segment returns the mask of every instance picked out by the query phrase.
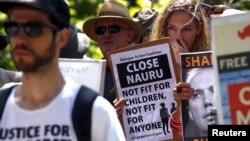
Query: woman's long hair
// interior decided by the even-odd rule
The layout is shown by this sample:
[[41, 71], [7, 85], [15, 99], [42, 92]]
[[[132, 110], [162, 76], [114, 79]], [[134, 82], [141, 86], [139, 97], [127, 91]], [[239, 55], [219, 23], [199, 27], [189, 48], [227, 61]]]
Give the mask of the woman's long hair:
[[169, 19], [173, 13], [173, 12], [178, 11], [184, 11], [193, 16], [192, 21], [193, 19], [195, 23], [197, 28], [199, 28], [199, 24], [201, 23], [201, 31], [199, 35], [197, 35], [195, 40], [191, 49], [189, 49], [189, 52], [204, 51], [210, 50], [210, 46], [209, 41], [207, 30], [207, 25], [205, 17], [199, 4], [199, 0], [171, 0], [164, 8], [157, 18], [153, 26], [152, 33], [150, 39], [151, 40], [156, 40], [161, 39], [168, 36], [167, 33], [167, 26]]

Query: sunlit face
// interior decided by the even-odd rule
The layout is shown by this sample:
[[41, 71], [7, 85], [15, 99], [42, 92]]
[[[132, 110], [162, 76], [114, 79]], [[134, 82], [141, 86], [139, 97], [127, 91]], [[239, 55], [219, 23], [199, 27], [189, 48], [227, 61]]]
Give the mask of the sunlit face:
[[216, 112], [215, 97], [213, 85], [213, 77], [214, 79], [213, 73], [213, 69], [205, 69], [207, 70], [203, 70], [194, 76], [193, 78], [190, 82], [191, 86], [194, 90], [194, 95], [189, 101], [189, 115], [190, 117], [195, 123], [202, 133], [207, 134], [208, 126], [208, 125], [212, 125], [217, 123]]
[[200, 31], [200, 25], [197, 26], [194, 21], [193, 19], [192, 21], [193, 16], [183, 11], [176, 11], [172, 13], [167, 23], [167, 36], [174, 39], [183, 40], [189, 51], [193, 45], [197, 35], [199, 35]]
[[96, 23], [96, 27], [100, 26], [104, 26], [107, 27], [113, 25], [115, 25], [121, 27], [120, 31], [116, 33], [110, 33], [110, 32], [106, 30], [106, 31], [104, 34], [100, 35], [97, 34], [97, 41], [99, 45], [99, 46], [103, 53], [106, 59], [106, 57], [108, 52], [125, 47], [127, 47], [131, 41], [133, 37], [133, 32], [129, 26], [126, 23], [119, 20], [113, 19], [102, 19], [102, 20]]
[[[44, 27], [41, 35], [37, 37], [30, 37], [26, 35], [22, 27], [18, 34], [18, 35], [10, 38], [12, 47], [13, 48], [11, 54], [17, 69], [18, 69], [24, 72], [32, 72], [36, 71], [43, 66], [44, 66], [53, 60], [53, 59], [55, 55], [55, 43], [52, 31], [50, 28]], [[20, 8], [22, 7], [18, 8], [15, 8], [11, 9], [11, 11], [9, 15], [10, 19], [10, 21], [19, 23], [38, 22], [47, 24], [49, 21], [48, 17], [43, 13], [39, 11], [31, 9], [25, 8]]]

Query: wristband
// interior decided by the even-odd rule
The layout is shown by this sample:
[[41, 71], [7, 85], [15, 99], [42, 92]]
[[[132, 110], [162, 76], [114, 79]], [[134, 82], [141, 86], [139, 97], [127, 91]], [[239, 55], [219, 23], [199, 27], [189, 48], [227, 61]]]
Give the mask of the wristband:
[[170, 128], [171, 126], [172, 131], [182, 131], [182, 125], [181, 121], [177, 121], [176, 118], [176, 112], [173, 112], [171, 115], [170, 124]]

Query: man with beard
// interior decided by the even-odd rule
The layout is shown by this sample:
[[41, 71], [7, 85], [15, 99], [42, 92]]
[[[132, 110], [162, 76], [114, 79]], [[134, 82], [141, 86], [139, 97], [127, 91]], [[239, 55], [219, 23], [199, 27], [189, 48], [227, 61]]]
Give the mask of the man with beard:
[[[5, 104], [0, 106], [0, 110], [4, 107], [0, 121], [0, 140], [16, 141], [17, 140], [86, 140], [91, 140], [93, 141], [102, 140], [106, 141], [113, 140], [125, 141], [123, 132], [115, 111], [111, 104], [92, 90], [81, 85], [67, 78], [63, 77], [58, 65], [58, 58], [60, 53], [60, 49], [64, 47], [67, 43], [70, 35], [69, 30], [69, 23], [70, 17], [68, 5], [62, 0], [0, 0], [0, 10], [7, 14], [9, 21], [4, 24], [4, 28], [9, 37], [12, 48], [11, 55], [17, 69], [22, 71], [22, 83], [13, 87], [10, 91]], [[87, 130], [78, 130], [79, 126], [88, 126], [76, 123], [84, 123], [85, 117], [90, 118], [89, 125]], [[90, 107], [86, 111], [84, 106], [80, 107], [83, 103]], [[79, 99], [83, 99], [82, 103], [76, 103]]]
[[[84, 57], [83, 56], [87, 51], [90, 43], [90, 39], [84, 34], [79, 32], [77, 32], [77, 30], [73, 24], [70, 24], [69, 28], [70, 32], [70, 37], [66, 45], [61, 49], [59, 57], [62, 58], [80, 59]], [[8, 87], [16, 83], [21, 81], [21, 76], [22, 76], [21, 72], [9, 70], [4, 69], [0, 68], [0, 87], [5, 86], [3, 87]], [[8, 37], [0, 33], [0, 51], [1, 51], [9, 44], [9, 40]]]

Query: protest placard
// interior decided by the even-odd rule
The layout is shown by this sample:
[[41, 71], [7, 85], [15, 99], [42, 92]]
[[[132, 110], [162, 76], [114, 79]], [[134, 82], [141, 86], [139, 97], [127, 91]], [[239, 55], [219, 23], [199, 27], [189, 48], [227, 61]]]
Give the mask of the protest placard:
[[212, 60], [212, 51], [205, 51], [203, 52], [181, 53], [181, 63], [182, 81], [190, 84], [194, 91], [194, 95], [188, 100], [182, 101], [182, 117], [184, 141], [203, 140], [207, 140], [208, 129], [208, 125], [213, 125], [218, 123], [217, 120], [216, 94], [214, 91], [214, 72]]
[[213, 58], [215, 70], [216, 81], [216, 90], [218, 94], [217, 103], [218, 101], [218, 115], [220, 124], [250, 124], [250, 99], [249, 101], [250, 93], [250, 30], [250, 12], [245, 13], [221, 17], [216, 16], [212, 17], [211, 22], [212, 41]]
[[77, 82], [86, 86], [98, 92], [103, 96], [104, 86], [104, 81], [106, 66], [106, 61], [104, 60], [84, 59], [68, 59], [60, 58], [59, 61], [59, 67], [63, 75], [72, 79]]
[[168, 38], [149, 42], [117, 50], [109, 53], [108, 56], [111, 63], [113, 76], [114, 76], [116, 88], [118, 93], [118, 98], [125, 98], [125, 106], [122, 114], [126, 137], [128, 141], [138, 140], [143, 141], [159, 141], [168, 139], [172, 139], [172, 132], [169, 126], [170, 117], [170, 110], [173, 102], [174, 104], [173, 94], [173, 89], [177, 81], [179, 81], [179, 74], [172, 49]]

